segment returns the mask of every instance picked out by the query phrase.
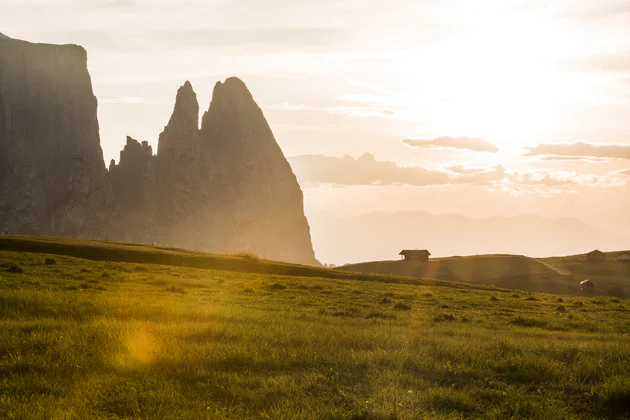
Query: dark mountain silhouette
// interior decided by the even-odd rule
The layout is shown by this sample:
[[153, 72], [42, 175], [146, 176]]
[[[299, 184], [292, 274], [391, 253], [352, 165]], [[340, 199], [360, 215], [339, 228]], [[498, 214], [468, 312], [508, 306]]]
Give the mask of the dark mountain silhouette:
[[4, 231], [51, 235], [97, 237], [119, 233], [113, 195], [102, 155], [97, 117], [97, 101], [93, 93], [90, 76], [87, 70], [87, 53], [81, 46], [36, 44], [0, 36], [0, 228]]
[[108, 173], [103, 161], [97, 117], [97, 102], [92, 90], [85, 49], [75, 45], [61, 46], [29, 43], [0, 36], [0, 227], [5, 232], [116, 239], [144, 243], [159, 243], [219, 253], [258, 252], [265, 258], [316, 265], [310, 238], [310, 228], [304, 215], [302, 191], [263, 114], [244, 83], [235, 77], [215, 86], [212, 101], [199, 129], [199, 105], [191, 84], [187, 82], [178, 92], [172, 117], [160, 136], [157, 156], [147, 143], [128, 138], [118, 164], [112, 161]]
[[118, 165], [111, 163], [112, 184], [122, 209], [130, 235], [134, 241], [166, 243], [188, 248], [206, 250], [212, 252], [244, 252], [254, 250], [271, 259], [309, 264], [316, 264], [310, 238], [310, 228], [304, 215], [302, 192], [262, 113], [244, 83], [235, 77], [216, 84], [209, 110], [204, 114], [201, 129], [198, 129], [198, 102], [189, 81], [179, 89], [172, 117], [160, 136], [157, 156], [153, 157], [149, 145], [129, 138]]
[[457, 214], [435, 215], [422, 211], [376, 212], [354, 217], [330, 217], [310, 215], [310, 220], [316, 234], [312, 238], [322, 262], [345, 263], [399, 259], [398, 252], [403, 249], [429, 249], [433, 257], [500, 253], [541, 257], [578, 254], [595, 249], [612, 250], [629, 248], [630, 238], [598, 229], [576, 220], [564, 218], [551, 219], [532, 214], [526, 214], [510, 217], [494, 217], [482, 219], [471, 219]]

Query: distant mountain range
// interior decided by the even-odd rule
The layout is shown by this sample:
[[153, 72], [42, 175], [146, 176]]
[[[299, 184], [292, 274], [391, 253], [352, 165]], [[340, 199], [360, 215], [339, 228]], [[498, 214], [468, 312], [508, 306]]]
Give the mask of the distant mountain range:
[[310, 215], [309, 220], [312, 227], [314, 247], [321, 262], [338, 264], [398, 259], [398, 253], [403, 249], [428, 249], [434, 257], [461, 255], [490, 254], [494, 253], [524, 255], [532, 257], [558, 256], [583, 253], [597, 248], [604, 251], [630, 248], [630, 237], [597, 229], [577, 220], [565, 218], [551, 219], [532, 214], [526, 214], [510, 217], [494, 217], [482, 219], [471, 219], [458, 214], [436, 215], [421, 211], [401, 211], [397, 212], [375, 212], [353, 217], [333, 217], [318, 215]]

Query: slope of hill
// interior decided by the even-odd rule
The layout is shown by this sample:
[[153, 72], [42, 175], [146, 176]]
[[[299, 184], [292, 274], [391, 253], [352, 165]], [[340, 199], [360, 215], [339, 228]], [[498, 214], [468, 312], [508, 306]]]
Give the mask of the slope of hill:
[[369, 262], [344, 266], [338, 270], [349, 272], [372, 273], [401, 276], [428, 278], [458, 282], [492, 285], [498, 287], [548, 293], [580, 295], [579, 281], [571, 276], [562, 275], [537, 260], [523, 256], [509, 255], [484, 255], [478, 256], [439, 258], [432, 259], [428, 262], [410, 261], [393, 261]]
[[[208, 270], [223, 270], [244, 273], [261, 273], [275, 275], [328, 278], [333, 279], [348, 279], [418, 285], [422, 284], [433, 285], [446, 282], [434, 279], [424, 279], [396, 276], [383, 276], [367, 273], [349, 273], [316, 267], [265, 260], [254, 254], [248, 253], [232, 255], [221, 255], [183, 249], [92, 240], [16, 235], [0, 235], [0, 252], [5, 251], [59, 255], [79, 258], [94, 261], [99, 261], [165, 265], [177, 267], [184, 267]], [[460, 284], [450, 282], [449, 287], [461, 288]]]
[[[611, 299], [572, 298], [489, 289], [484, 286], [436, 282], [401, 284], [386, 276], [369, 276], [330, 270], [316, 271], [336, 278], [249, 272], [243, 266], [247, 259], [131, 245], [41, 238], [1, 238], [4, 250], [12, 243], [14, 251], [0, 250], [0, 418], [148, 418], [215, 419], [296, 418], [361, 419], [422, 418], [626, 418], [630, 408], [630, 379], [626, 361], [630, 359], [630, 302]], [[177, 263], [231, 261], [220, 270], [192, 268]], [[543, 273], [540, 266], [525, 260], [521, 267]], [[494, 277], [511, 269], [488, 268]], [[461, 278], [466, 271], [453, 266], [452, 271]], [[479, 263], [461, 259], [472, 270]], [[252, 261], [266, 268], [274, 263]], [[88, 260], [70, 256], [81, 254]]]
[[580, 279], [591, 279], [596, 285], [596, 291], [601, 294], [605, 294], [610, 287], [622, 287], [626, 295], [630, 297], [630, 262], [626, 261], [617, 261], [616, 256], [623, 252], [608, 252], [606, 261], [594, 263], [588, 261], [585, 254], [563, 257], [555, 257], [542, 260], [544, 262], [549, 262], [568, 271], [574, 276]]
[[436, 215], [420, 211], [400, 211], [391, 213], [377, 212], [351, 217], [328, 217], [312, 212], [308, 215], [312, 227], [313, 241], [318, 257], [322, 262], [340, 264], [368, 261], [376, 261], [396, 258], [401, 249], [428, 248], [435, 257], [455, 255], [503, 254], [526, 255], [532, 257], [546, 257], [556, 255], [568, 255], [586, 252], [596, 248], [603, 250], [614, 250], [627, 248], [630, 238], [613, 232], [606, 232], [572, 219], [550, 219], [532, 214], [524, 214], [512, 217], [495, 217], [484, 219], [471, 219], [458, 214]]

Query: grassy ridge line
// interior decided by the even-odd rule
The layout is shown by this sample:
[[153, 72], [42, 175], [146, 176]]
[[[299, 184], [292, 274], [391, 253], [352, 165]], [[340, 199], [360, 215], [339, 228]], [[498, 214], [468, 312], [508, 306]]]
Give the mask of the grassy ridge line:
[[41, 237], [10, 235], [0, 237], [0, 250], [9, 251], [61, 255], [96, 261], [102, 261], [136, 263], [153, 264], [248, 273], [271, 274], [300, 277], [314, 277], [338, 279], [346, 279], [415, 285], [439, 285], [459, 288], [468, 286], [436, 280], [347, 272], [264, 260], [258, 261], [244, 257], [228, 255], [218, 255], [173, 248], [164, 248], [145, 245], [127, 244], [104, 241], [50, 237]]
[[558, 275], [558, 273], [535, 259], [516, 255], [482, 255], [480, 256], [439, 258], [432, 259], [428, 262], [412, 261], [383, 261], [362, 263], [343, 267], [342, 270], [387, 274], [404, 275], [414, 277], [425, 277], [451, 281], [474, 283], [481, 283], [494, 280], [526, 275], [533, 277]]

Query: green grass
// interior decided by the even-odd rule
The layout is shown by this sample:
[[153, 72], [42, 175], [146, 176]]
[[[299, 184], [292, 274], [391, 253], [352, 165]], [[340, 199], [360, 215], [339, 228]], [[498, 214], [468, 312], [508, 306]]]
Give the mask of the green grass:
[[[438, 279], [446, 281], [493, 285], [497, 287], [523, 290], [535, 292], [583, 296], [579, 282], [590, 277], [596, 284], [597, 295], [607, 296], [611, 287], [622, 287], [626, 296], [630, 298], [630, 262], [615, 261], [617, 252], [608, 254], [608, 261], [603, 263], [588, 263], [585, 255], [556, 258], [537, 259], [512, 255], [489, 255], [462, 257], [436, 258], [428, 262], [410, 261], [386, 261], [370, 262], [348, 265], [338, 269], [342, 271]], [[567, 271], [571, 274], [561, 274], [549, 267], [550, 263]]]
[[390, 261], [370, 262], [348, 265], [340, 268], [340, 271], [382, 274], [437, 279], [455, 282], [486, 284], [504, 288], [510, 288], [538, 292], [571, 294], [579, 292], [579, 283], [572, 277], [561, 275], [544, 264], [534, 259], [522, 256], [508, 255], [484, 255], [480, 256], [438, 258], [432, 259], [428, 262], [412, 261]]
[[[54, 255], [31, 252], [1, 251], [0, 264], [21, 266], [23, 273], [0, 271], [0, 418], [72, 419], [76, 418], [183, 419], [294, 419], [539, 418], [626, 419], [630, 410], [630, 336], [630, 301], [565, 297], [560, 304], [557, 296], [428, 281], [407, 282], [388, 276], [363, 276], [318, 269], [331, 276], [299, 276], [245, 271], [251, 261], [233, 270], [150, 263], [146, 261], [82, 259], [55, 251]], [[144, 253], [184, 252], [137, 247]], [[134, 247], [106, 243], [116, 252]], [[83, 247], [84, 242], [65, 241], [64, 246]], [[45, 265], [45, 259], [53, 257], [57, 265]]]
[[616, 261], [616, 257], [620, 252], [607, 253], [607, 260], [603, 262], [588, 262], [586, 255], [574, 255], [576, 256], [550, 258], [545, 260], [552, 262], [561, 267], [571, 272], [572, 275], [581, 280], [589, 278], [595, 283], [598, 294], [605, 295], [611, 287], [622, 287], [626, 295], [630, 298], [630, 262], [626, 261]]

